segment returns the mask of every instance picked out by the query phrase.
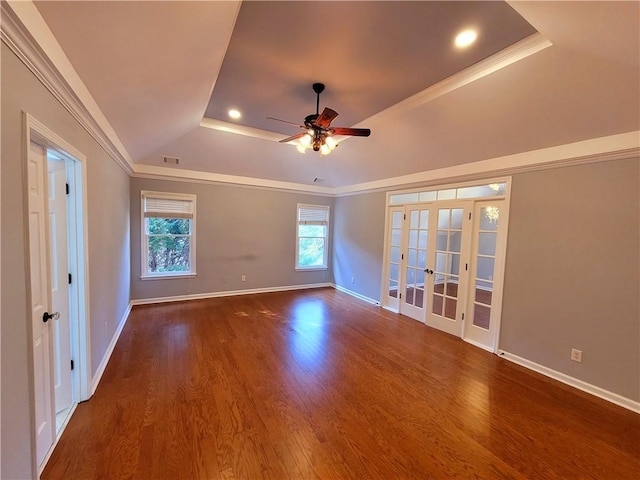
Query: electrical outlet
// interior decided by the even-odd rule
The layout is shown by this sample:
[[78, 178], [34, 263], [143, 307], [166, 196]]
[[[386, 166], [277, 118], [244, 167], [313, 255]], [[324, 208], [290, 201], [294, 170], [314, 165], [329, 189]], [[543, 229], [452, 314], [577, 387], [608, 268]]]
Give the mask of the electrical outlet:
[[241, 281], [244, 282], [246, 281], [246, 275], [242, 275], [241, 277]]
[[574, 348], [572, 348], [571, 351], [571, 360], [577, 362], [582, 362], [582, 351]]

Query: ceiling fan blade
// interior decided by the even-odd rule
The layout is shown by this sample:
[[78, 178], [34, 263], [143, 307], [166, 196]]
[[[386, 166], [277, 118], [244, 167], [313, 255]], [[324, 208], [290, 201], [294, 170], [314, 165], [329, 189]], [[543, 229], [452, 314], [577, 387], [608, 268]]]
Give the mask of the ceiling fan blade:
[[320, 115], [315, 121], [314, 124], [322, 128], [326, 129], [330, 124], [339, 114], [333, 110], [329, 108], [325, 107], [323, 111]]
[[304, 125], [300, 125], [299, 123], [292, 122], [272, 117], [267, 116], [266, 119], [271, 120], [273, 120], [289, 124], [297, 126], [301, 128], [305, 128]]
[[371, 129], [355, 128], [348, 128], [337, 127], [329, 129], [333, 135], [356, 136], [368, 137], [371, 133]]
[[300, 138], [308, 134], [306, 132], [302, 132], [302, 133], [297, 134], [287, 138], [280, 140], [279, 143], [287, 143]]

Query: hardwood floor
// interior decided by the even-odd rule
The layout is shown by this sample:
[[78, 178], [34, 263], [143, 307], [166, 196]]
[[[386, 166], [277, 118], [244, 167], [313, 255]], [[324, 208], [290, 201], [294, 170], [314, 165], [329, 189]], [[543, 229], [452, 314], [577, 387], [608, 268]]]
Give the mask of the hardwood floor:
[[78, 406], [41, 478], [46, 479], [193, 479], [206, 478], [287, 479], [328, 478], [521, 479], [638, 479], [640, 470], [640, 416], [532, 372], [415, 321], [372, 306], [332, 289], [319, 289], [134, 307], [93, 399]]

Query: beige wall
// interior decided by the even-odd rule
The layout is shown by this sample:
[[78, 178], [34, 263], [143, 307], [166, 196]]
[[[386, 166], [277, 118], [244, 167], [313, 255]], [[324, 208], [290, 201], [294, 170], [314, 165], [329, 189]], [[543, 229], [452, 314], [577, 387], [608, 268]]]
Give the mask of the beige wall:
[[[640, 320], [639, 297], [640, 234], [639, 159], [632, 159], [519, 174], [513, 177], [500, 348], [552, 369], [636, 401], [640, 401]], [[572, 346], [583, 351], [583, 363], [572, 362], [569, 357]]]
[[386, 192], [377, 192], [336, 198], [335, 204], [334, 225], [335, 230], [333, 264], [335, 284], [376, 301], [380, 301], [380, 294], [384, 245], [385, 210]]
[[27, 263], [25, 210], [24, 169], [22, 164], [23, 146], [22, 110], [28, 112], [81, 152], [87, 157], [88, 238], [89, 260], [90, 347], [91, 369], [94, 373], [105, 354], [106, 349], [129, 302], [130, 255], [129, 246], [129, 178], [3, 43], [1, 71], [1, 153], [2, 183], [1, 278], [1, 384], [2, 400], [0, 418], [2, 453], [1, 478], [34, 478], [32, 459], [30, 405], [34, 399], [30, 376], [31, 361], [27, 326], [30, 318], [27, 307]]
[[[282, 287], [333, 282], [330, 260], [328, 270], [312, 271], [295, 271], [295, 250], [297, 203], [303, 203], [334, 206], [330, 197], [235, 186], [216, 185], [133, 178], [131, 182], [131, 293], [133, 299], [141, 299], [262, 288]], [[196, 194], [197, 221], [196, 230], [196, 278], [154, 280], [141, 280], [140, 245], [141, 229], [140, 190]], [[330, 229], [329, 258], [331, 258], [331, 241], [332, 229]], [[246, 282], [241, 281], [241, 275], [246, 275]]]

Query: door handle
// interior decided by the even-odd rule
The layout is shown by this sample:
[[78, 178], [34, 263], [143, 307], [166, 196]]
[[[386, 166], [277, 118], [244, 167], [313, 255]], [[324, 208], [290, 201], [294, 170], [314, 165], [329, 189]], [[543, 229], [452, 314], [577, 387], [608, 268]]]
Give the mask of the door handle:
[[434, 271], [428, 268], [424, 269], [424, 272], [428, 274], [433, 274], [434, 272]]
[[43, 322], [46, 323], [50, 319], [58, 320], [60, 318], [60, 314], [61, 313], [57, 312], [51, 314], [45, 311], [43, 315]]

